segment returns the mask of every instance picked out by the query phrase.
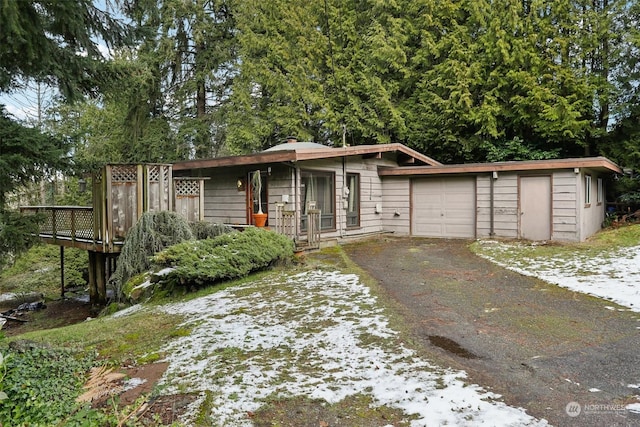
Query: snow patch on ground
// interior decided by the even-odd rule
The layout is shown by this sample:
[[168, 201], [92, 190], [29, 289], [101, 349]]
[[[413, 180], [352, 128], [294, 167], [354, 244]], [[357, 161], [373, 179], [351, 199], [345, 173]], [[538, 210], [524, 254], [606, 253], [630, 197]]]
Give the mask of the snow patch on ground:
[[[525, 253], [526, 248], [520, 243], [508, 243], [493, 241], [479, 241], [483, 250], [481, 256], [503, 267], [522, 274], [539, 278], [553, 284], [579, 292], [606, 299], [628, 308], [633, 311], [640, 312], [640, 246], [624, 248], [608, 251], [596, 257], [588, 253], [572, 252], [570, 257], [562, 256], [543, 258], [528, 257]], [[518, 251], [519, 257], [511, 256], [514, 251]], [[616, 310], [615, 306], [606, 309]]]
[[160, 308], [167, 313], [184, 315], [188, 320], [182, 325], [193, 329], [191, 335], [176, 339], [166, 346], [168, 368], [162, 380], [166, 393], [179, 393], [185, 389], [202, 393], [209, 391], [213, 397], [211, 419], [221, 426], [252, 426], [246, 414], [258, 410], [267, 398], [302, 396], [334, 403], [354, 394], [370, 395], [376, 404], [397, 408], [416, 418], [411, 425], [476, 425], [547, 426], [546, 420], [535, 420], [522, 409], [510, 407], [499, 401], [500, 396], [465, 382], [465, 372], [441, 368], [423, 359], [402, 343], [376, 299], [355, 275], [321, 271], [313, 271], [249, 283], [186, 302], [168, 305]]
[[116, 318], [125, 317], [135, 313], [143, 309], [143, 306], [140, 304], [136, 304], [116, 312], [112, 314], [112, 318]]

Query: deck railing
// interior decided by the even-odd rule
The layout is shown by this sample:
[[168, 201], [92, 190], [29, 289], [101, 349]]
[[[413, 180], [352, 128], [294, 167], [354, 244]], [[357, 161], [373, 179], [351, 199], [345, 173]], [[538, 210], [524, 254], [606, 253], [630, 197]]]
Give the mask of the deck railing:
[[94, 212], [92, 207], [76, 206], [29, 206], [20, 208], [23, 215], [39, 215], [42, 219], [39, 225], [39, 236], [47, 240], [60, 241], [60, 243], [69, 242], [76, 242], [95, 245], [103, 243], [100, 228], [96, 226], [94, 219]]
[[309, 209], [307, 215], [307, 244], [309, 248], [320, 248], [321, 232], [321, 210], [317, 209]]
[[276, 203], [275, 228], [276, 232], [284, 235], [295, 241], [297, 240], [296, 223], [296, 216], [294, 211], [286, 209], [286, 205], [283, 203]]

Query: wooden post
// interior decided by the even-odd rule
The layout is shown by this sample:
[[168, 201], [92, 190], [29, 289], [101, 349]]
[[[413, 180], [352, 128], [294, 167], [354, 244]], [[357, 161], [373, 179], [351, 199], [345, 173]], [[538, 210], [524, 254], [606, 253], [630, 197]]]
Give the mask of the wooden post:
[[89, 251], [89, 290], [90, 302], [93, 304], [104, 305], [106, 302], [106, 282], [105, 259], [105, 254], [101, 252]]
[[106, 282], [107, 282], [105, 266], [106, 259], [105, 254], [101, 252], [96, 252], [96, 266], [95, 270], [96, 276], [96, 282], [97, 296], [95, 304], [103, 305], [107, 302], [106, 287]]
[[61, 293], [61, 298], [65, 298], [65, 290], [64, 269], [64, 246], [60, 246], [60, 267]]
[[199, 192], [198, 196], [199, 202], [199, 215], [198, 220], [203, 222], [204, 218], [204, 212], [205, 190], [205, 183], [204, 179], [200, 179], [199, 182]]
[[96, 301], [97, 297], [97, 292], [96, 269], [96, 252], [92, 251], [88, 251], [89, 259], [89, 293], [90, 303]]

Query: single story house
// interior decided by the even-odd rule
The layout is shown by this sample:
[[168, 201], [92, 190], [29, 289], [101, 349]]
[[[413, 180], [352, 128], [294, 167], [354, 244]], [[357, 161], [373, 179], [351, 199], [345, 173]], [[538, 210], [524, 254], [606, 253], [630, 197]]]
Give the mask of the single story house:
[[[323, 241], [338, 240], [384, 232], [406, 235], [443, 238], [481, 238], [492, 237], [563, 241], [582, 241], [599, 230], [605, 215], [605, 176], [623, 172], [616, 164], [602, 157], [553, 160], [444, 165], [401, 144], [332, 147], [292, 139], [285, 143], [254, 154], [178, 162], [173, 165], [173, 175], [178, 178], [205, 178], [201, 217], [206, 221], [239, 225], [254, 224], [253, 215], [260, 209], [267, 214], [267, 226], [289, 235], [300, 244], [312, 243], [311, 230]], [[260, 174], [261, 184], [259, 195], [255, 184], [255, 174]]]

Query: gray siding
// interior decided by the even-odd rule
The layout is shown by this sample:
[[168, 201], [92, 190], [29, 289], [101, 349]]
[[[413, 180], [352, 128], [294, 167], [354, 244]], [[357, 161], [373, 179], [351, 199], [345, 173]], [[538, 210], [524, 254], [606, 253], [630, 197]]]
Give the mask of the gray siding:
[[[605, 205], [604, 200], [599, 205], [597, 201], [597, 180], [601, 177], [596, 171], [584, 170], [580, 175], [578, 205], [580, 212], [580, 229], [579, 240], [584, 240], [589, 236], [595, 233], [601, 229], [601, 225], [604, 220], [605, 212]], [[585, 175], [591, 175], [591, 186], [590, 190], [591, 198], [591, 202], [588, 206], [585, 202]]]
[[243, 191], [238, 191], [236, 185], [237, 179], [244, 176], [244, 173], [229, 172], [222, 169], [209, 174], [210, 179], [205, 182], [205, 192], [204, 215], [205, 220], [214, 223], [239, 224], [246, 224], [246, 193]]
[[[335, 209], [336, 227], [334, 231], [322, 231], [322, 238], [338, 238], [379, 232], [383, 230], [381, 213], [376, 213], [376, 207], [381, 207], [384, 213], [382, 182], [377, 172], [378, 165], [395, 165], [383, 159], [369, 159], [364, 161], [359, 158], [348, 158], [343, 165], [343, 158], [331, 159], [300, 162], [298, 166], [300, 171], [314, 170], [335, 173]], [[343, 196], [344, 179], [343, 172], [359, 174], [360, 180], [360, 227], [346, 228], [346, 200]], [[301, 198], [302, 194], [297, 195], [297, 205], [299, 210], [302, 204]]]
[[407, 177], [386, 177], [382, 183], [382, 190], [383, 194], [382, 201], [383, 206], [382, 215], [382, 222], [384, 230], [406, 235], [410, 235], [410, 179]]
[[287, 208], [293, 210], [295, 195], [295, 188], [294, 184], [295, 172], [295, 168], [284, 166], [275, 166], [271, 168], [271, 175], [267, 176], [268, 196], [268, 205], [269, 225], [274, 226], [275, 224], [272, 219], [275, 218], [276, 203], [280, 203], [287, 199], [288, 199]]
[[571, 170], [553, 172], [552, 183], [553, 187], [552, 208], [552, 240], [571, 241], [575, 241], [579, 240], [578, 214], [578, 208], [576, 188], [579, 175]]
[[477, 191], [477, 237], [490, 237], [491, 226], [490, 222], [491, 216], [490, 208], [491, 180], [493, 180], [494, 190], [494, 204], [493, 208], [494, 234], [495, 237], [511, 238], [518, 238], [518, 175], [514, 173], [500, 173], [497, 179], [493, 179], [490, 174], [478, 176], [476, 185]]
[[[581, 211], [589, 208], [580, 207], [585, 203], [579, 201], [581, 188], [580, 174], [576, 174], [572, 169], [552, 172], [552, 221], [551, 240], [574, 241], [581, 240], [580, 235], [591, 234], [597, 230], [593, 223], [601, 223], [600, 216], [589, 217], [588, 224], [583, 226], [581, 232], [580, 217]], [[500, 173], [494, 181], [494, 237], [515, 238], [520, 237], [519, 228], [519, 194], [518, 179], [519, 173]], [[485, 175], [477, 177], [478, 237], [489, 237], [490, 227], [490, 175]], [[597, 179], [594, 173], [594, 192], [592, 196], [594, 201], [597, 194]]]

